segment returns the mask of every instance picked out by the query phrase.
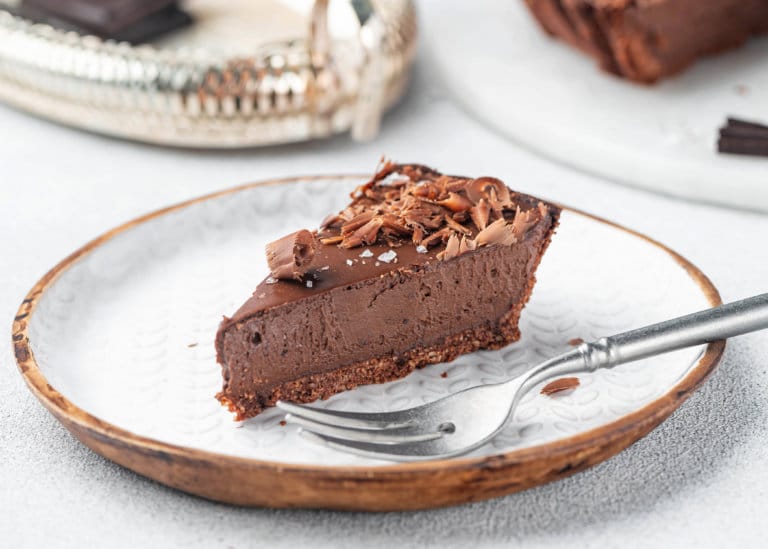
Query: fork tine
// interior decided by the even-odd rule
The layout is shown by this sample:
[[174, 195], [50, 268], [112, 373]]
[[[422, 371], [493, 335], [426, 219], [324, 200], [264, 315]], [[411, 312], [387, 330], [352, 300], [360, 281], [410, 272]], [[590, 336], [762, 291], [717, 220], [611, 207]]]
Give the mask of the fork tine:
[[359, 413], [330, 410], [325, 410], [284, 401], [277, 401], [276, 406], [282, 410], [296, 417], [301, 417], [319, 423], [334, 426], [368, 430], [377, 430], [403, 428], [413, 425], [409, 414], [410, 409], [394, 412], [372, 413]]
[[312, 433], [326, 435], [340, 440], [383, 443], [381, 444], [399, 444], [432, 440], [444, 436], [440, 431], [420, 432], [414, 428], [377, 430], [346, 428], [316, 422], [306, 418], [287, 414], [285, 420], [291, 424], [295, 424]]
[[442, 437], [426, 441], [397, 444], [385, 444], [381, 443], [345, 440], [299, 428], [299, 435], [310, 441], [337, 450], [365, 457], [382, 460], [403, 461], [420, 461], [434, 459], [440, 459], [462, 454], [473, 448], [468, 448], [457, 451], [447, 449], [442, 443]]

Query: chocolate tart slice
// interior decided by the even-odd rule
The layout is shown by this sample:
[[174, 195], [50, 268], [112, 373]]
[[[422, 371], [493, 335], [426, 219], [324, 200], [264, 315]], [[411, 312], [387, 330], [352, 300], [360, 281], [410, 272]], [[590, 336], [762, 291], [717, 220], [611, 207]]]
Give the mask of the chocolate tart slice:
[[518, 319], [535, 283], [534, 274], [559, 219], [559, 207], [509, 190], [499, 179], [446, 176], [423, 166], [386, 163], [370, 181], [356, 189], [348, 208], [324, 220], [318, 232], [300, 231], [267, 246], [267, 257], [272, 273], [230, 319], [225, 317], [216, 336], [217, 354], [225, 383], [217, 398], [241, 419], [254, 416], [279, 399], [308, 403], [360, 385], [392, 381], [428, 364], [449, 361], [464, 353], [504, 346], [519, 339]]
[[768, 32], [768, 2], [764, 0], [524, 0], [546, 33], [561, 39], [595, 58], [603, 69], [636, 82], [650, 83], [682, 71], [700, 57], [740, 46], [751, 36]]

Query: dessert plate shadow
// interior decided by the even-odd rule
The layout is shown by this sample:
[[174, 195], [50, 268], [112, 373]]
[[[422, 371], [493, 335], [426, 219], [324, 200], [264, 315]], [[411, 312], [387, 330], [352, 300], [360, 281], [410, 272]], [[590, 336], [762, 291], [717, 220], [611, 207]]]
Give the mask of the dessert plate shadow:
[[[220, 192], [149, 214], [99, 237], [58, 264], [35, 285], [21, 305], [12, 330], [18, 367], [32, 392], [79, 440], [105, 457], [164, 484], [207, 498], [240, 505], [376, 510], [422, 509], [496, 497], [570, 475], [611, 457], [659, 425], [715, 369], [725, 346], [720, 342], [581, 376], [581, 385], [570, 394], [553, 397], [534, 391], [523, 400], [511, 425], [492, 442], [463, 458], [400, 465], [348, 455], [308, 443], [273, 409], [239, 424], [213, 399], [222, 384], [213, 345], [217, 325], [266, 274], [263, 244], [294, 229], [315, 227], [325, 214], [344, 205], [350, 190], [366, 176], [322, 176], [266, 181]], [[521, 319], [522, 340], [499, 351], [483, 351], [420, 370], [401, 380], [342, 393], [316, 405], [348, 410], [395, 410], [434, 400], [473, 385], [500, 381], [568, 348], [572, 338], [592, 339], [721, 303], [716, 288], [695, 266], [661, 244], [612, 223], [566, 208], [559, 229], [539, 268], [537, 285]]]

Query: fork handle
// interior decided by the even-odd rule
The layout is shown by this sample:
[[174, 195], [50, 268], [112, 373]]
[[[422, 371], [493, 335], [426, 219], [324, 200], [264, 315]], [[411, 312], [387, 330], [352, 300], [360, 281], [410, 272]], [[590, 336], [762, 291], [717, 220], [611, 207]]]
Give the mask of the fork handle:
[[586, 367], [591, 370], [603, 367], [609, 367], [689, 347], [703, 344], [759, 330], [768, 328], [768, 293], [752, 297], [608, 337], [586, 345], [589, 349], [584, 349]]
[[527, 390], [545, 380], [564, 375], [607, 368], [684, 348], [703, 344], [759, 330], [768, 328], [768, 293], [698, 312], [579, 345], [577, 348], [543, 363], [530, 372], [525, 384]]

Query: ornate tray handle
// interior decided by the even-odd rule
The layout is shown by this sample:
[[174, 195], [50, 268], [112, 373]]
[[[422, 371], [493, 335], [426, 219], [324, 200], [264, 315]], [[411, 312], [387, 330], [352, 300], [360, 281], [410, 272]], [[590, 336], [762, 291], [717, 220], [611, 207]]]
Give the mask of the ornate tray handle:
[[349, 0], [360, 25], [356, 41], [333, 41], [328, 26], [328, 0], [316, 0], [310, 14], [310, 26], [305, 38], [261, 45], [252, 55], [226, 59], [211, 52], [162, 49], [146, 45], [136, 46], [60, 31], [45, 25], [35, 24], [0, 10], [0, 99], [15, 106], [64, 123], [99, 132], [150, 142], [183, 146], [232, 147], [262, 145], [316, 138], [350, 130], [355, 140], [375, 137], [383, 111], [401, 96], [415, 51], [416, 30], [412, 0]]

